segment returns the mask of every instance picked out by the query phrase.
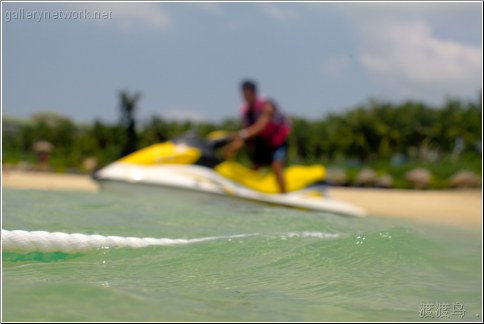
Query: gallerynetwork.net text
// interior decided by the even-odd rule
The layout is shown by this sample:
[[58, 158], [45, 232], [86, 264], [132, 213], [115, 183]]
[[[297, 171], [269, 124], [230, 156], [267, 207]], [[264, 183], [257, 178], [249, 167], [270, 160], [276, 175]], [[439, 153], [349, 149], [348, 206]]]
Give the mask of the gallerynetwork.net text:
[[52, 10], [29, 10], [22, 8], [14, 10], [5, 10], [5, 22], [10, 22], [14, 20], [33, 20], [39, 22], [47, 20], [107, 20], [112, 19], [112, 10], [88, 10], [86, 7], [82, 10], [64, 10], [60, 9]]

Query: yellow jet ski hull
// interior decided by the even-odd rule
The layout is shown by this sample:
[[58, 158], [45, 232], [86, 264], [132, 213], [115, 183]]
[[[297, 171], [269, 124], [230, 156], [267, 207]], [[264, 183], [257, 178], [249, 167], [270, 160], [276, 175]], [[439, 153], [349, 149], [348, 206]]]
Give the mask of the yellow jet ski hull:
[[[214, 168], [216, 172], [225, 177], [254, 190], [264, 193], [274, 194], [280, 192], [274, 172], [261, 172], [250, 169], [234, 161], [225, 161]], [[324, 180], [326, 172], [324, 167], [321, 165], [314, 165], [310, 166], [291, 166], [285, 169], [284, 174], [287, 192], [290, 192], [302, 189], [316, 182]]]
[[[140, 150], [120, 159], [120, 162], [138, 165], [146, 165], [171, 164], [175, 165], [184, 164], [194, 164], [201, 157], [202, 153], [199, 149], [185, 145], [178, 145], [170, 141], [156, 144]], [[229, 179], [254, 190], [264, 193], [274, 194], [280, 192], [275, 176], [273, 172], [261, 172], [250, 169], [235, 161], [230, 160], [222, 162], [214, 167], [214, 170], [221, 175]], [[284, 174], [286, 182], [286, 189], [288, 192], [300, 190], [316, 182], [324, 180], [326, 173], [324, 166], [320, 165], [313, 165], [311, 166], [291, 166], [285, 169]]]
[[358, 207], [329, 198], [316, 189], [308, 187], [325, 179], [326, 173], [325, 167], [321, 165], [303, 166], [289, 166], [284, 172], [288, 194], [279, 194], [279, 189], [273, 172], [261, 172], [252, 170], [235, 161], [224, 161], [211, 154], [210, 149], [199, 142], [170, 141], [152, 145], [128, 155], [98, 171], [93, 177], [100, 182], [116, 182], [145, 184], [199, 191], [236, 197], [279, 205], [314, 210], [324, 211], [353, 216], [365, 216], [365, 211]]

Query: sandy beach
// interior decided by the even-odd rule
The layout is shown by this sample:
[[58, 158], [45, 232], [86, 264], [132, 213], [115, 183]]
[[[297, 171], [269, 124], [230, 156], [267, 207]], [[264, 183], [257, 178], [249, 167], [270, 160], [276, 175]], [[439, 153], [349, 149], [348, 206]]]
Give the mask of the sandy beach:
[[[428, 222], [452, 225], [475, 226], [482, 226], [482, 189], [476, 189], [471, 190], [435, 191], [391, 190], [375, 189], [331, 187], [328, 191], [333, 198], [352, 203], [366, 209], [371, 216], [402, 218], [424, 222]], [[88, 175], [60, 174], [43, 172], [4, 170], [2, 174], [2, 188], [52, 190], [78, 190], [95, 192], [99, 190], [98, 186]]]

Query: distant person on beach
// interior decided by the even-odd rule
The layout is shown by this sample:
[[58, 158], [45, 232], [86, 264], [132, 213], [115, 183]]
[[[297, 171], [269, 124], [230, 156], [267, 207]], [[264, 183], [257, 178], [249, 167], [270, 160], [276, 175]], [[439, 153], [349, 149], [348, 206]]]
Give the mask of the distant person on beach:
[[50, 142], [43, 140], [39, 141], [38, 141], [33, 144], [33, 150], [35, 153], [37, 158], [37, 162], [36, 167], [39, 170], [46, 171], [50, 169], [49, 167], [49, 163], [50, 155], [54, 147]]
[[241, 111], [242, 115], [243, 129], [236, 133], [233, 140], [227, 147], [225, 151], [226, 158], [232, 156], [245, 145], [253, 164], [253, 168], [256, 170], [263, 166], [270, 165], [276, 177], [281, 193], [286, 193], [286, 185], [283, 173], [284, 165], [288, 149], [288, 136], [290, 132], [290, 121], [278, 108], [274, 101], [262, 98], [257, 95], [257, 87], [255, 83], [251, 81], [243, 81], [241, 88], [243, 97], [245, 102]]

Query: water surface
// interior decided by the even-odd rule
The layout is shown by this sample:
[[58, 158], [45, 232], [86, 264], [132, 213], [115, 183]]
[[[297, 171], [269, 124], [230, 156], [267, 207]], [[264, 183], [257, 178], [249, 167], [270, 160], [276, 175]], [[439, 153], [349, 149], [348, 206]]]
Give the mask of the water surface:
[[284, 208], [241, 200], [183, 191], [139, 188], [134, 191], [104, 191], [99, 193], [22, 190], [3, 190], [3, 229], [9, 229], [57, 231], [71, 233], [186, 239], [243, 234], [255, 234], [246, 237], [223, 239], [180, 246], [153, 246], [139, 249], [125, 248], [102, 249], [81, 253], [17, 253], [3, 252], [2, 316], [4, 321], [423, 321], [481, 321], [482, 311], [481, 229], [451, 228], [377, 217], [356, 218]]

